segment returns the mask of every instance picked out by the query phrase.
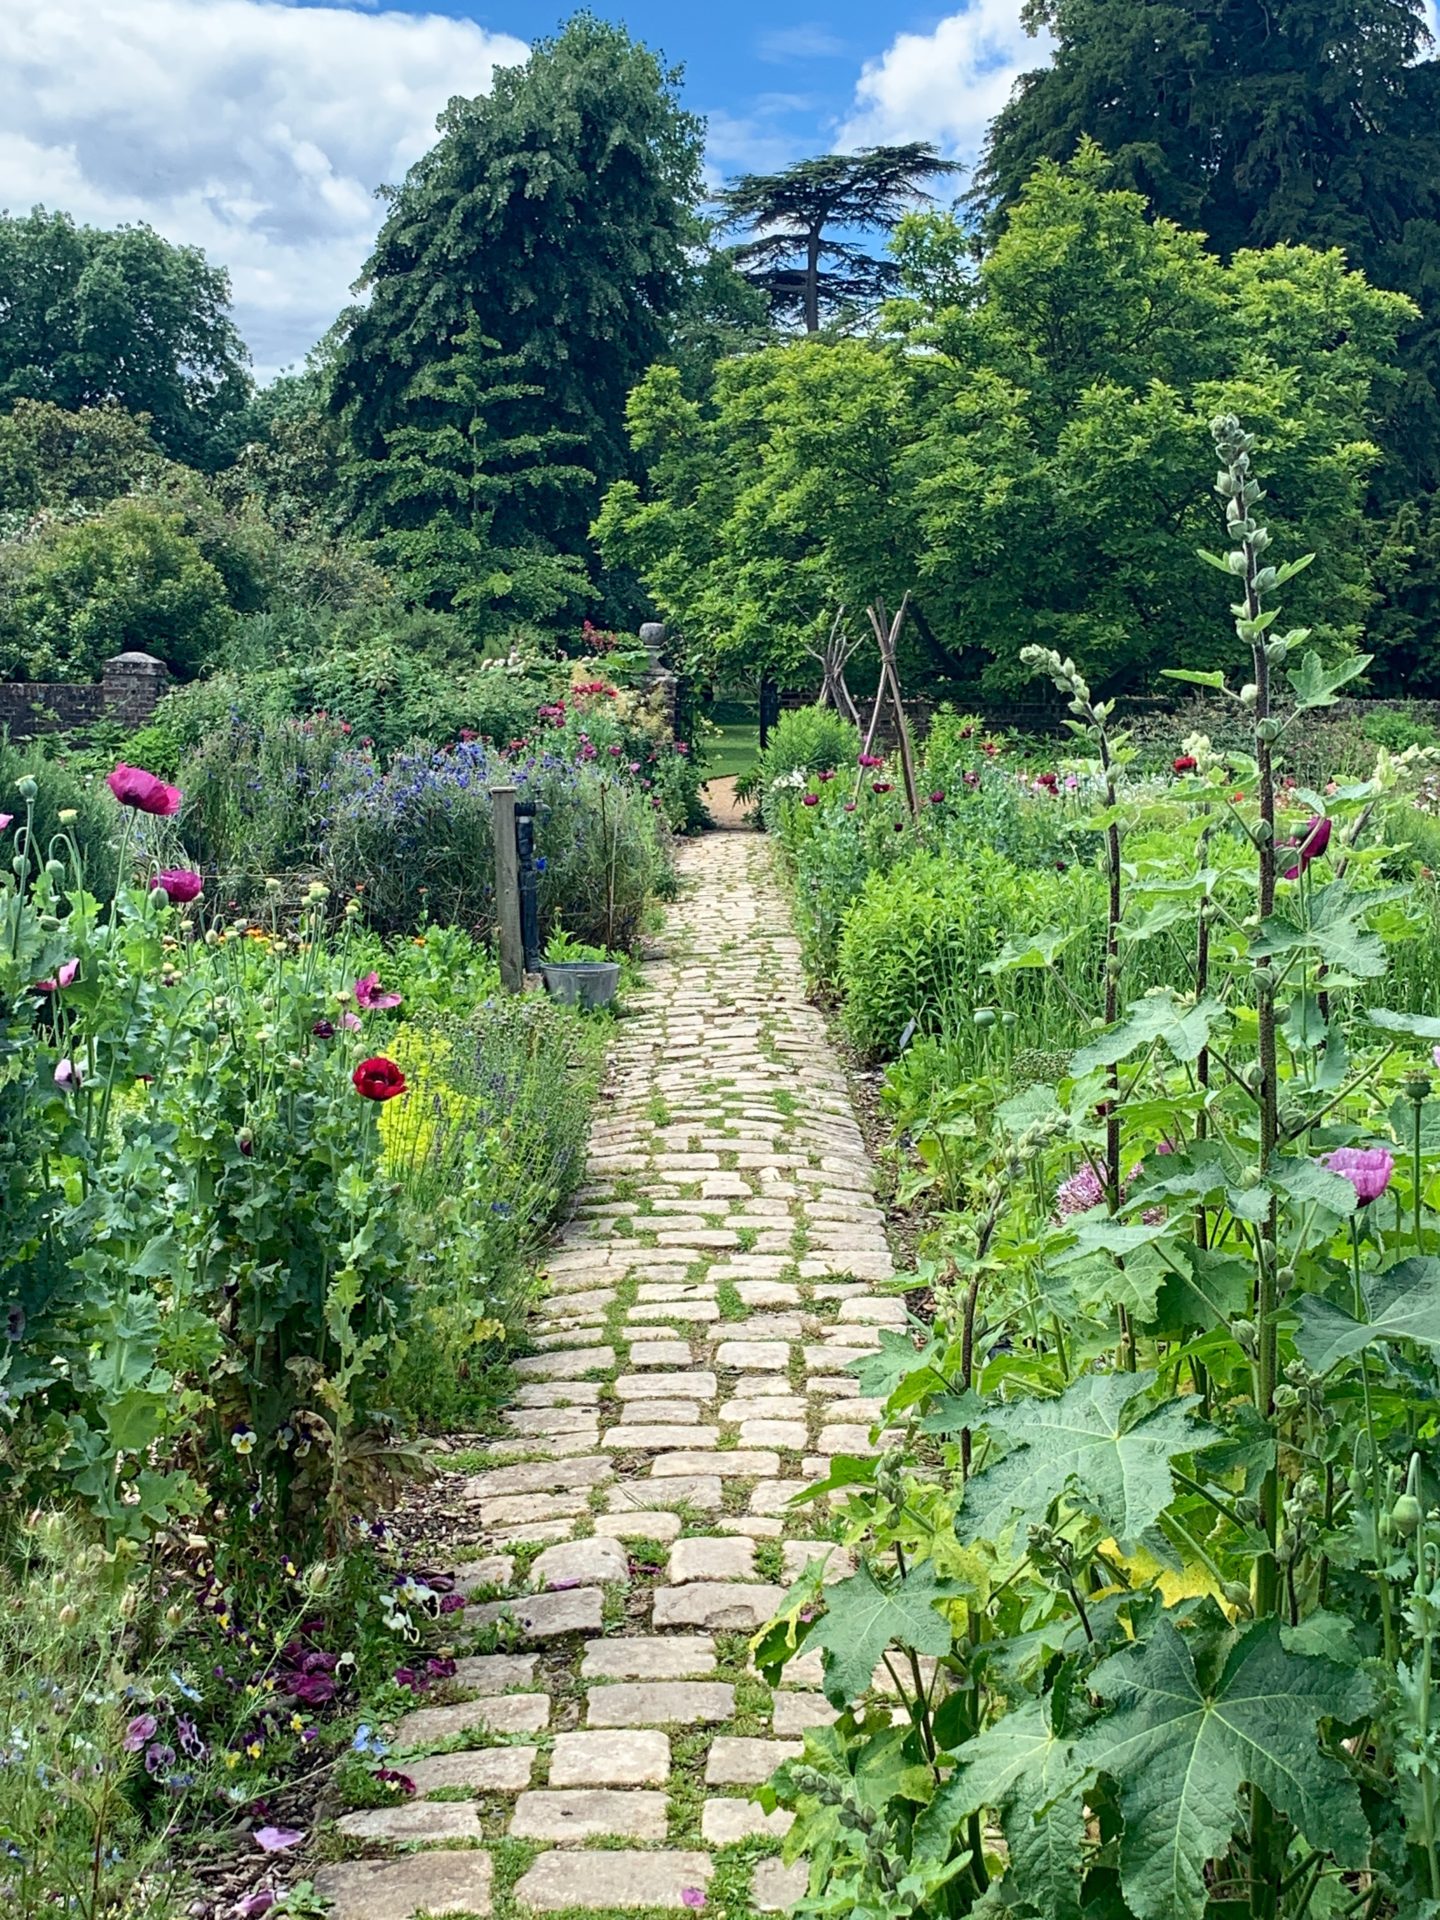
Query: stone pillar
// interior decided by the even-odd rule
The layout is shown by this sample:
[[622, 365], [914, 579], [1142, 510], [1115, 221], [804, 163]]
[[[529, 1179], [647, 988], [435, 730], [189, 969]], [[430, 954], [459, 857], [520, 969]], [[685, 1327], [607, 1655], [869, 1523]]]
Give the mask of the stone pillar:
[[169, 683], [170, 675], [163, 662], [143, 651], [126, 651], [104, 662], [101, 686], [106, 718], [131, 727], [141, 727], [150, 720]]
[[662, 622], [646, 622], [639, 627], [639, 639], [649, 655], [649, 663], [645, 679], [646, 693], [660, 693], [671, 731], [675, 730], [678, 714], [679, 685], [677, 676], [661, 663], [661, 653], [669, 631]]

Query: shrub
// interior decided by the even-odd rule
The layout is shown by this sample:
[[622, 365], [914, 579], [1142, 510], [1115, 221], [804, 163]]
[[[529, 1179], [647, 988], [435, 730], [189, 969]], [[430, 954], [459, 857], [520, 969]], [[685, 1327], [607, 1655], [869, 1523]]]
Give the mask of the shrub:
[[844, 997], [843, 1024], [859, 1052], [870, 1058], [893, 1055], [908, 1023], [933, 1029], [951, 1000], [979, 997], [990, 984], [981, 970], [1007, 939], [1052, 924], [1072, 924], [1078, 914], [1099, 910], [1099, 891], [1089, 876], [1024, 873], [997, 855], [982, 849], [964, 864], [942, 854], [918, 854], [883, 873], [871, 873], [845, 920], [839, 947], [839, 980]]
[[760, 800], [762, 816], [768, 828], [774, 825], [774, 806], [787, 789], [775, 785], [797, 772], [809, 774], [838, 769], [847, 773], [856, 766], [860, 738], [855, 727], [831, 708], [814, 706], [782, 712], [752, 779]]
[[410, 1096], [387, 1107], [381, 1122], [387, 1165], [401, 1183], [420, 1275], [410, 1343], [395, 1383], [397, 1399], [418, 1423], [431, 1428], [476, 1415], [505, 1340], [520, 1330], [532, 1296], [532, 1262], [582, 1175], [590, 1108], [601, 1050], [596, 1026], [537, 996], [501, 996], [493, 970], [484, 962], [465, 976], [473, 993], [493, 989], [465, 1018], [408, 1020], [392, 1048], [410, 1083]]
[[447, 752], [433, 750], [398, 756], [386, 772], [377, 769], [342, 802], [329, 842], [328, 867], [333, 887], [362, 894], [369, 923], [380, 931], [405, 930], [430, 917], [487, 935], [493, 931], [493, 840], [489, 784], [499, 779], [515, 783], [536, 806], [536, 845], [543, 866], [537, 878], [542, 940], [557, 923], [578, 937], [614, 948], [632, 946], [668, 866], [660, 822], [643, 794], [588, 765], [575, 766], [548, 753], [507, 761], [472, 741]]
[[156, 655], [183, 678], [195, 674], [221, 649], [234, 620], [221, 575], [184, 531], [182, 517], [151, 502], [123, 498], [81, 521], [48, 520], [0, 553], [0, 675], [19, 679], [83, 681], [97, 680], [106, 658], [135, 648]]

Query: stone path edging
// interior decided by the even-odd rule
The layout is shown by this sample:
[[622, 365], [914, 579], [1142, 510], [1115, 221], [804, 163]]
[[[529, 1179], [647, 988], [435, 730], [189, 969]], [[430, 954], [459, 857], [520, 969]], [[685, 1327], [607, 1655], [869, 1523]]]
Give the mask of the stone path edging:
[[[506, 1422], [515, 1444], [454, 1488], [474, 1513], [477, 1559], [462, 1564], [464, 1643], [488, 1649], [460, 1660], [457, 1681], [471, 1699], [412, 1712], [396, 1731], [396, 1759], [417, 1782], [413, 1801], [341, 1819], [347, 1845], [376, 1853], [317, 1871], [338, 1920], [410, 1920], [414, 1913], [784, 1912], [804, 1888], [803, 1871], [776, 1858], [789, 1816], [765, 1814], [748, 1796], [810, 1727], [834, 1717], [805, 1661], [773, 1695], [749, 1665], [746, 1643], [812, 1556], [843, 1573], [845, 1553], [828, 1538], [824, 1506], [789, 1504], [840, 1453], [867, 1452], [878, 1405], [862, 1400], [845, 1363], [905, 1319], [901, 1300], [873, 1290], [893, 1272], [865, 1148], [822, 1019], [804, 998], [797, 948], [764, 839], [733, 834], [707, 836], [682, 850], [683, 893], [667, 918], [668, 957], [651, 963], [612, 1049], [612, 1082], [592, 1135], [585, 1188], [549, 1271], [550, 1287]], [[524, 1841], [523, 1871], [498, 1893], [496, 1859]], [[412, 1760], [398, 1755], [477, 1739], [491, 1743]]]

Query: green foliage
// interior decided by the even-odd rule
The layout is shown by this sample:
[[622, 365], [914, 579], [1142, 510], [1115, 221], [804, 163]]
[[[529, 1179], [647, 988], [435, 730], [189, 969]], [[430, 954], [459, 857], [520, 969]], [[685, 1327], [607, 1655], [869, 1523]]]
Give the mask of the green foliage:
[[[488, 1397], [505, 1340], [521, 1333], [534, 1290], [534, 1264], [583, 1173], [586, 1136], [602, 1053], [597, 1029], [574, 1012], [542, 998], [502, 996], [489, 959], [464, 949], [463, 935], [437, 928], [427, 932], [423, 952], [429, 965], [440, 948], [444, 972], [464, 981], [467, 998], [488, 991], [478, 1004], [438, 1022], [425, 1010], [401, 1029], [394, 1049], [415, 1097], [388, 1106], [381, 1125], [386, 1161], [401, 1183], [409, 1231], [422, 1274], [414, 1306], [411, 1339], [395, 1379], [397, 1402], [420, 1428], [439, 1430], [474, 1418]], [[410, 998], [411, 967], [391, 965], [386, 976]]]
[[45, 401], [71, 411], [114, 404], [137, 416], [147, 416], [155, 440], [169, 457], [206, 468], [222, 465], [238, 446], [238, 427], [250, 391], [245, 350], [229, 316], [229, 275], [209, 264], [199, 248], [173, 245], [145, 225], [105, 230], [76, 225], [68, 216], [36, 207], [28, 215], [0, 217], [0, 309], [7, 317], [0, 349], [0, 409], [22, 400]]
[[23, 515], [72, 506], [96, 507], [132, 490], [157, 474], [164, 463], [146, 422], [113, 403], [68, 411], [50, 401], [19, 399], [8, 412], [0, 413], [0, 516]]
[[[116, 815], [109, 796], [65, 758], [52, 756], [44, 739], [15, 743], [0, 737], [0, 811], [23, 818], [24, 809], [18, 797], [18, 783], [25, 778], [34, 784], [33, 815], [34, 847], [48, 858], [52, 850], [64, 859], [73, 847], [90, 879], [90, 891], [105, 905], [113, 892], [113, 846]], [[15, 844], [14, 829], [0, 837], [5, 856], [0, 865], [8, 866]]]
[[92, 517], [78, 521], [54, 520], [23, 541], [0, 548], [0, 670], [13, 679], [96, 680], [105, 659], [131, 648], [152, 653], [184, 678], [198, 672], [226, 643], [234, 617], [222, 577], [185, 530], [182, 516], [155, 502], [119, 498]]
[[[690, 277], [684, 250], [698, 234], [690, 209], [699, 195], [699, 125], [676, 102], [676, 77], [622, 29], [582, 13], [553, 38], [537, 41], [523, 66], [498, 68], [486, 95], [452, 100], [439, 121], [439, 139], [396, 191], [362, 280], [370, 298], [350, 314], [335, 357], [332, 393], [361, 466], [354, 477], [363, 502], [390, 490], [387, 450], [408, 457], [389, 437], [403, 428], [419, 372], [436, 419], [466, 436], [474, 399], [446, 386], [445, 368], [476, 318], [496, 349], [491, 369], [476, 366], [477, 389], [491, 394], [485, 434], [502, 457], [486, 482], [512, 479], [505, 448], [520, 449], [522, 466], [540, 485], [507, 484], [513, 510], [500, 547], [579, 555], [598, 488], [624, 470], [624, 397], [661, 352]], [[570, 489], [573, 446], [584, 447], [588, 485]]]
[[353, 462], [346, 479], [360, 503], [356, 529], [374, 538], [379, 556], [398, 576], [408, 597], [420, 605], [457, 613], [478, 638], [515, 623], [542, 625], [581, 602], [590, 590], [578, 558], [556, 552], [538, 538], [536, 528], [564, 517], [564, 497], [591, 482], [591, 474], [574, 458], [574, 435], [546, 423], [545, 388], [523, 377], [533, 351], [505, 354], [473, 324], [460, 333], [447, 360], [421, 364], [394, 402], [394, 424], [384, 431], [384, 453], [371, 463]]
[[[1056, 773], [1075, 778], [1097, 858], [1056, 875], [1045, 927], [1029, 933], [1014, 912], [983, 953], [960, 953], [960, 997], [1047, 977], [1071, 1005], [1071, 1045], [1042, 1053], [1046, 1032], [988, 1014], [981, 1055], [953, 1045], [954, 1022], [891, 1069], [901, 1200], [924, 1205], [918, 1270], [900, 1283], [932, 1310], [850, 1366], [863, 1394], [886, 1397], [882, 1442], [866, 1459], [836, 1459], [823, 1486], [861, 1558], [850, 1585], [797, 1581], [758, 1651], [767, 1675], [816, 1647], [840, 1718], [780, 1769], [764, 1799], [796, 1813], [786, 1848], [811, 1864], [798, 1915], [1149, 1919], [1427, 1913], [1440, 1895], [1440, 1781], [1433, 1736], [1439, 1457], [1427, 1417], [1440, 1349], [1440, 1153], [1430, 1056], [1440, 1031], [1415, 967], [1410, 993], [1380, 1006], [1386, 964], [1433, 922], [1425, 891], [1384, 883], [1386, 818], [1433, 781], [1433, 749], [1375, 750], [1371, 774], [1310, 791], [1287, 780], [1298, 715], [1328, 707], [1365, 657], [1323, 662], [1270, 604], [1297, 567], [1272, 565], [1249, 436], [1228, 417], [1215, 422], [1238, 637], [1250, 654], [1240, 708], [1250, 737], [1230, 758], [1194, 736], [1178, 769], [1157, 780], [1071, 660], [1037, 648], [1027, 658], [1066, 699], [1072, 747]], [[923, 877], [937, 895], [968, 869], [931, 851], [871, 873], [841, 935], [842, 966], [864, 923]], [[842, 816], [797, 799], [780, 824], [796, 860]], [[893, 1720], [865, 1677], [883, 1626], [904, 1714]], [[916, 1660], [910, 1593], [933, 1593], [935, 1677]], [[1071, 974], [1075, 930], [1098, 912], [1100, 952]], [[920, 915], [892, 970], [938, 939]]]
[[[1041, 928], [1061, 916], [1076, 923], [1078, 886], [1056, 875], [1023, 874], [998, 855], [978, 849], [967, 862], [939, 854], [919, 854], [882, 873], [871, 873], [846, 917], [840, 939], [838, 977], [844, 998], [843, 1019], [847, 1033], [862, 1055], [883, 1057], [895, 1053], [903, 1029], [913, 1020], [922, 1028], [933, 1025], [950, 999], [978, 974], [1008, 936]], [[1086, 888], [1090, 916], [1098, 910], [1098, 892]]]
[[687, 397], [674, 370], [656, 366], [631, 396], [631, 434], [649, 474], [611, 489], [595, 528], [606, 561], [633, 567], [706, 669], [793, 671], [828, 627], [828, 609], [915, 594], [902, 677], [923, 671], [1001, 691], [1021, 684], [1020, 648], [1034, 641], [1085, 657], [1105, 685], [1139, 685], [1180, 659], [1202, 669], [1221, 657], [1193, 590], [1194, 550], [1206, 533], [1200, 498], [1212, 465], [1207, 423], [1220, 407], [1241, 407], [1263, 435], [1289, 533], [1323, 557], [1296, 587], [1295, 613], [1331, 642], [1353, 633], [1373, 599], [1362, 500], [1377, 455], [1368, 432], [1396, 384], [1394, 341], [1415, 310], [1347, 269], [1342, 255], [1284, 246], [1216, 261], [1197, 234], [1151, 217], [1141, 196], [1114, 190], [1104, 158], [1089, 148], [1070, 167], [1043, 166], [1028, 183], [989, 256], [973, 267], [968, 233], [946, 215], [911, 216], [896, 238], [908, 296], [892, 304], [888, 336], [782, 345], [721, 366], [707, 401]]
[[1075, 1745], [1076, 1770], [1094, 1769], [1119, 1780], [1124, 1836], [1120, 1851], [1120, 1876], [1129, 1908], [1139, 1920], [1196, 1920], [1208, 1910], [1205, 1865], [1223, 1852], [1250, 1803], [1246, 1790], [1265, 1795], [1312, 1847], [1333, 1856], [1339, 1867], [1357, 1867], [1366, 1860], [1370, 1839], [1355, 1782], [1330, 1751], [1321, 1751], [1317, 1739], [1323, 1724], [1358, 1722], [1371, 1702], [1369, 1686], [1333, 1661], [1286, 1652], [1279, 1623], [1268, 1618], [1235, 1635], [1219, 1634], [1212, 1622], [1186, 1640], [1167, 1619], [1140, 1646], [1112, 1657], [1095, 1671], [1092, 1684], [1113, 1712]]
[[202, 1795], [182, 1790], [147, 1821], [144, 1749], [125, 1748], [139, 1690], [163, 1684], [167, 1646], [153, 1641], [154, 1621], [143, 1621], [150, 1646], [140, 1648], [135, 1623], [141, 1584], [56, 1512], [22, 1521], [7, 1531], [0, 1569], [0, 1724], [6, 1786], [0, 1817], [7, 1911], [17, 1920], [43, 1920], [62, 1896], [80, 1920], [169, 1920], [183, 1910], [168, 1843], [184, 1818], [191, 1817]]
[[904, 212], [928, 197], [921, 183], [959, 171], [957, 163], [944, 160], [932, 144], [912, 142], [802, 160], [773, 175], [746, 174], [729, 183], [719, 196], [720, 217], [725, 226], [746, 228], [755, 236], [733, 249], [737, 266], [766, 297], [775, 317], [798, 317], [808, 332], [817, 332], [822, 319], [841, 319], [850, 311], [876, 302], [895, 285], [895, 263], [869, 255], [849, 236], [862, 231], [891, 232]]
[[[1051, 63], [1026, 75], [993, 122], [974, 195], [993, 220], [1020, 200], [1038, 162], [1068, 161], [1084, 138], [1096, 140], [1113, 158], [1116, 180], [1146, 196], [1158, 215], [1204, 232], [1222, 258], [1282, 241], [1345, 251], [1351, 263], [1381, 286], [1400, 288], [1430, 309], [1440, 240], [1440, 143], [1436, 135], [1437, 63], [1426, 58], [1429, 23], [1420, 0], [1294, 0], [1256, 32], [1253, 17], [1218, 0], [1034, 0], [1026, 24], [1047, 29], [1056, 47]], [[1436, 485], [1437, 354], [1432, 324], [1408, 329], [1406, 382], [1385, 430], [1399, 467], [1390, 484]]]

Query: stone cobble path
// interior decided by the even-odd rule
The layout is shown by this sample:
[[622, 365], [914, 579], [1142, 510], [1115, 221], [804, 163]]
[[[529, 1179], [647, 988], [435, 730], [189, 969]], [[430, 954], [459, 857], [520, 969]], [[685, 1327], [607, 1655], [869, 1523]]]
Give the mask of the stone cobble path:
[[340, 1820], [351, 1858], [316, 1875], [341, 1920], [411, 1920], [411, 1915], [706, 1911], [734, 1916], [787, 1911], [804, 1884], [777, 1856], [789, 1815], [766, 1815], [749, 1796], [810, 1728], [834, 1717], [805, 1661], [773, 1694], [750, 1665], [747, 1642], [811, 1558], [846, 1571], [822, 1503], [790, 1504], [841, 1453], [868, 1452], [878, 1406], [861, 1398], [846, 1363], [904, 1320], [903, 1302], [875, 1289], [893, 1273], [866, 1152], [822, 1019], [804, 999], [797, 947], [763, 838], [711, 834], [682, 850], [683, 891], [667, 918], [667, 956], [650, 964], [612, 1048], [610, 1083], [592, 1134], [586, 1181], [559, 1249], [499, 1449], [491, 1442], [480, 1470], [447, 1481], [474, 1541], [455, 1569], [467, 1594], [459, 1704], [417, 1708], [397, 1728], [395, 1759], [417, 1783], [413, 1800]]

